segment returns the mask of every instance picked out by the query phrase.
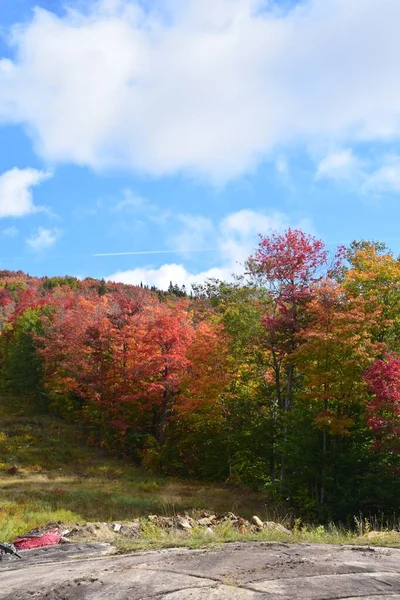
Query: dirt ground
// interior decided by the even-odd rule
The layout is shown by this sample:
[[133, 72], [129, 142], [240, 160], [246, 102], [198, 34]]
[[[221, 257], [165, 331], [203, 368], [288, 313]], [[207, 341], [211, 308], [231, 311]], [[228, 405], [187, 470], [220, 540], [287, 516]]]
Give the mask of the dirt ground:
[[13, 557], [5, 558], [0, 562], [0, 600], [46, 599], [51, 600], [236, 600], [287, 599], [310, 600], [400, 600], [400, 549], [276, 543], [232, 543], [219, 548], [200, 550], [176, 549], [138, 552], [128, 555], [113, 555], [111, 545], [100, 543], [61, 545], [42, 549], [23, 551], [21, 560]]

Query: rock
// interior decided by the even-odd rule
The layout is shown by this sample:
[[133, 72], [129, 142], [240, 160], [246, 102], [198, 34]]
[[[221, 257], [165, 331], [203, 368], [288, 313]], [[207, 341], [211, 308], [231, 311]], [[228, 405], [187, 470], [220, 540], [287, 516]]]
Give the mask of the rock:
[[155, 515], [149, 515], [148, 518], [150, 522], [157, 526], [161, 528], [168, 528], [172, 527], [173, 523], [173, 518], [171, 517], [166, 517]]
[[253, 516], [251, 520], [251, 523], [255, 525], [257, 528], [262, 529], [264, 525], [264, 524], [258, 516]]
[[215, 521], [225, 523], [230, 523], [235, 522], [239, 519], [238, 518], [234, 513], [230, 512], [228, 512], [228, 513], [220, 515], [219, 514], [216, 518], [215, 516]]
[[210, 517], [210, 513], [207, 511], [205, 510], [201, 512], [200, 517], [203, 518]]
[[68, 535], [70, 540], [74, 542], [99, 541], [112, 541], [117, 535], [110, 526], [109, 524], [103, 523], [85, 523], [87, 524], [74, 526]]
[[157, 523], [158, 519], [158, 516], [156, 515], [148, 515], [148, 520], [154, 523]]
[[192, 527], [189, 522], [187, 518], [179, 516], [177, 518], [177, 525], [180, 529], [187, 530], [192, 530]]
[[226, 516], [228, 519], [233, 520], [237, 520], [238, 518], [234, 513], [230, 512], [228, 512]]
[[244, 544], [227, 544], [210, 552], [195, 550], [169, 549], [106, 557], [111, 548], [104, 544], [83, 544], [53, 547], [26, 552], [22, 561], [0, 561], [1, 600], [61, 599], [76, 600], [101, 598], [105, 600], [127, 599], [156, 600], [248, 600], [275, 599], [296, 600], [352, 598], [394, 599], [400, 594], [399, 549], [377, 549], [372, 552], [367, 547], [337, 546], [322, 544], [289, 544], [284, 548], [269, 544], [248, 542]]
[[173, 528], [177, 526], [176, 523], [175, 517], [160, 517], [159, 525], [164, 528]]
[[140, 521], [139, 519], [135, 519], [135, 520], [131, 522], [123, 523], [120, 531], [121, 535], [125, 536], [126, 537], [138, 538], [140, 535], [141, 528]]
[[209, 535], [213, 535], [214, 537], [215, 533], [214, 531], [211, 527], [207, 527], [205, 530], [205, 533]]
[[119, 523], [113, 523], [111, 526], [114, 532], [119, 533], [121, 531], [122, 525]]
[[235, 522], [234, 521], [233, 526], [237, 528], [241, 534], [243, 534], [247, 532], [247, 531], [250, 527], [250, 522], [242, 518], [240, 518]]
[[292, 535], [292, 532], [281, 524], [274, 522], [270, 522], [268, 521], [264, 523], [264, 527], [266, 528], [275, 530], [285, 534]]
[[63, 537], [67, 536], [70, 532], [70, 530], [68, 529], [61, 531], [60, 535]]
[[214, 516], [201, 518], [197, 520], [197, 523], [202, 526], [208, 527], [212, 526], [216, 518], [214, 515], [212, 515]]

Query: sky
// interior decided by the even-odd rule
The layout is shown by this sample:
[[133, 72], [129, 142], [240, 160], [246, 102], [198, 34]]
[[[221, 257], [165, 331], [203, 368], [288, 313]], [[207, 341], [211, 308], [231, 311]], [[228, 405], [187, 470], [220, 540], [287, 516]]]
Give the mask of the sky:
[[0, 0], [0, 269], [21, 270], [37, 276], [69, 275], [167, 287], [170, 281], [185, 286], [213, 277], [229, 280], [256, 249], [260, 235], [297, 227], [325, 241], [329, 247], [362, 239], [384, 240], [397, 256], [400, 252], [400, 67], [400, 0]]

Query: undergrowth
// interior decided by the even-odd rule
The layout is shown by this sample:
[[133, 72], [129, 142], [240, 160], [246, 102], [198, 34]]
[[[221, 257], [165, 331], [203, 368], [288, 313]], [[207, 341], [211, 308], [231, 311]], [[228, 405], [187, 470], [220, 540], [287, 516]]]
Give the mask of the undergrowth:
[[68, 521], [73, 522], [127, 520], [150, 514], [171, 515], [193, 509], [206, 509], [219, 513], [231, 511], [248, 516], [259, 513], [262, 518], [267, 516], [263, 498], [246, 489], [237, 490], [231, 487], [162, 477], [145, 471], [131, 464], [111, 458], [99, 449], [88, 446], [85, 440], [85, 434], [79, 427], [48, 416], [35, 414], [28, 401], [23, 402], [20, 398], [0, 396], [0, 540], [7, 540], [34, 527], [57, 521]]
[[23, 402], [18, 398], [0, 396], [0, 541], [10, 541], [16, 536], [37, 527], [52, 523], [68, 524], [94, 522], [129, 521], [142, 516], [140, 538], [134, 540], [118, 536], [114, 542], [121, 552], [145, 548], [191, 547], [195, 548], [238, 541], [288, 542], [383, 545], [400, 547], [397, 518], [390, 523], [382, 519], [366, 518], [360, 515], [354, 519], [354, 529], [339, 527], [333, 524], [326, 526], [307, 526], [295, 521], [291, 535], [267, 529], [254, 533], [242, 533], [227, 523], [218, 524], [212, 533], [201, 527], [196, 527], [190, 532], [168, 531], [160, 529], [146, 518], [149, 513], [168, 516], [189, 511], [205, 509], [219, 515], [230, 511], [246, 518], [256, 514], [263, 520], [285, 521], [265, 504], [263, 497], [248, 490], [161, 477], [112, 458], [85, 443], [85, 435], [78, 427], [50, 417], [34, 414], [28, 402]]
[[122, 537], [116, 539], [114, 543], [122, 553], [134, 550], [151, 548], [156, 549], [178, 547], [186, 547], [194, 549], [220, 545], [226, 543], [235, 542], [294, 543], [308, 543], [319, 544], [385, 546], [400, 548], [400, 534], [393, 531], [380, 532], [373, 538], [361, 537], [358, 531], [336, 526], [335, 524], [303, 527], [299, 530], [294, 529], [290, 535], [273, 529], [266, 529], [253, 533], [241, 533], [227, 523], [216, 526], [212, 534], [203, 528], [194, 528], [192, 532], [165, 531], [151, 524], [145, 528], [141, 537], [135, 540]]

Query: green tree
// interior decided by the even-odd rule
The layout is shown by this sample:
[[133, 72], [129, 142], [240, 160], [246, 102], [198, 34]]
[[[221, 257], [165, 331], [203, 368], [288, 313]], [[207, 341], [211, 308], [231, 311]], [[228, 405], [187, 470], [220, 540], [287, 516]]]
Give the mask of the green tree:
[[1, 337], [1, 378], [3, 386], [6, 390], [14, 394], [33, 398], [40, 404], [44, 404], [43, 381], [43, 360], [37, 352], [36, 336], [41, 333], [42, 327], [41, 319], [44, 311], [49, 310], [43, 307], [28, 308], [10, 324], [6, 327]]

